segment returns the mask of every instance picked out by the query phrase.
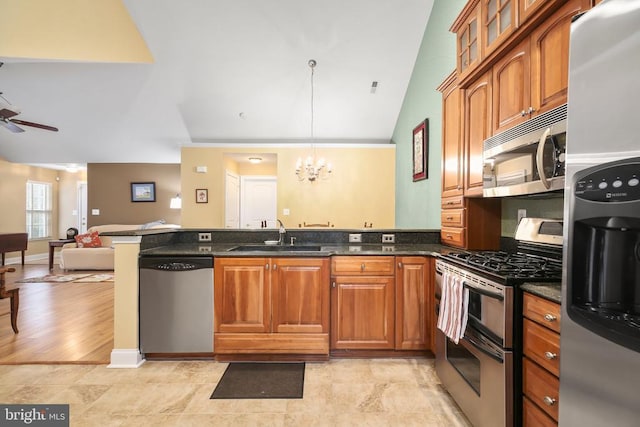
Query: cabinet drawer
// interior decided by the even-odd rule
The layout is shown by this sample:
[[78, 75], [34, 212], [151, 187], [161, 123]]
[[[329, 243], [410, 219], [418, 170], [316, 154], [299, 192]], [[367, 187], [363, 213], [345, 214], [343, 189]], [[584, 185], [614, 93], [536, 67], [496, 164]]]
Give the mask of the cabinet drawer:
[[445, 209], [441, 211], [441, 223], [443, 226], [464, 227], [464, 215], [465, 209]]
[[392, 256], [337, 256], [332, 258], [331, 269], [332, 276], [341, 275], [395, 275], [395, 258]]
[[536, 362], [541, 366], [556, 376], [559, 376], [559, 364], [560, 352], [559, 343], [560, 339], [558, 334], [525, 318], [523, 321], [524, 328], [523, 337], [523, 347], [524, 355]]
[[442, 227], [441, 232], [441, 243], [460, 247], [464, 247], [466, 243], [466, 229], [464, 228]]
[[523, 392], [528, 398], [556, 421], [558, 420], [559, 392], [559, 379], [538, 365], [525, 357], [523, 363]]
[[442, 209], [460, 208], [464, 207], [464, 200], [463, 196], [454, 196], [452, 197], [443, 198], [441, 199]]
[[527, 318], [559, 333], [560, 331], [560, 305], [551, 301], [545, 299], [528, 293], [524, 293], [523, 302], [523, 315]]
[[526, 397], [524, 397], [523, 402], [523, 427], [557, 427], [557, 423], [538, 407], [534, 404]]

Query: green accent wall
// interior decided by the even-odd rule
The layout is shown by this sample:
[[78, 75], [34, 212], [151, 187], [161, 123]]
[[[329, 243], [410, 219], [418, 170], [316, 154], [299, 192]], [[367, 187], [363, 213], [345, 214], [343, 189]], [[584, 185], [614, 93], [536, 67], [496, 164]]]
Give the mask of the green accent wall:
[[[433, 6], [403, 103], [392, 137], [392, 142], [396, 144], [396, 228], [425, 229], [440, 229], [440, 224], [442, 96], [436, 88], [455, 69], [456, 36], [448, 30], [466, 3], [466, 0], [435, 0]], [[413, 183], [412, 172], [412, 130], [425, 118], [429, 119], [428, 179]]]

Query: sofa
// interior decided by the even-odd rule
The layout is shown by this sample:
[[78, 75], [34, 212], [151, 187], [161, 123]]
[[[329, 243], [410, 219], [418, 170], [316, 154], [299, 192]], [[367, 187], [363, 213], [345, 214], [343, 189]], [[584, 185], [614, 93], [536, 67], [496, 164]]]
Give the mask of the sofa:
[[156, 221], [151, 223], [134, 225], [115, 224], [95, 226], [88, 229], [86, 234], [95, 236], [94, 232], [99, 236], [99, 246], [95, 247], [82, 247], [82, 236], [76, 236], [76, 242], [68, 243], [64, 244], [60, 251], [60, 267], [65, 270], [114, 270], [114, 255], [115, 251], [112, 245], [112, 237], [100, 235], [100, 233], [151, 229], [172, 228], [179, 228], [179, 225], [171, 224], [166, 224], [161, 221]]

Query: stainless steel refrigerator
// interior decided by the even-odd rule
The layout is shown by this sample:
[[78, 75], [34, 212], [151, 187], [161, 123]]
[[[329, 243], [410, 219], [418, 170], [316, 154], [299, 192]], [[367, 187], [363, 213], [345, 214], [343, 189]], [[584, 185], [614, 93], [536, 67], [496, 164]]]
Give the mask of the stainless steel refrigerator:
[[639, 426], [640, 420], [640, 289], [640, 107], [640, 0], [605, 0], [572, 23], [570, 47], [564, 219], [564, 251], [560, 367], [559, 425], [564, 427]]

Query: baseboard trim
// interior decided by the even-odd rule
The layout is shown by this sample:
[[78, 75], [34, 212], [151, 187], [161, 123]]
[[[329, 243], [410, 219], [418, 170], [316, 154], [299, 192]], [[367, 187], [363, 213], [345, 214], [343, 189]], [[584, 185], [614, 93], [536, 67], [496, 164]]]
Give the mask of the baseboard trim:
[[[27, 263], [31, 261], [34, 261], [47, 260], [49, 254], [45, 253], [40, 253], [42, 254], [25, 255], [25, 263]], [[21, 264], [22, 259], [20, 255], [16, 257], [6, 257], [5, 261], [5, 265], [17, 264]]]
[[138, 349], [113, 349], [111, 353], [111, 362], [106, 368], [139, 368], [145, 361]]

